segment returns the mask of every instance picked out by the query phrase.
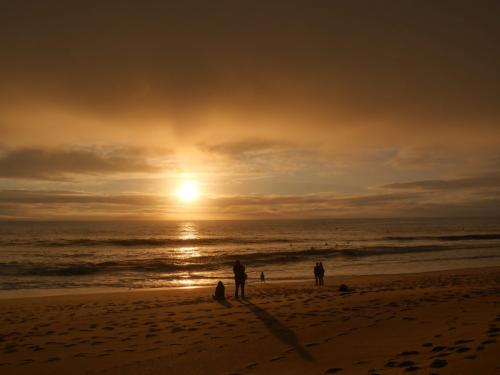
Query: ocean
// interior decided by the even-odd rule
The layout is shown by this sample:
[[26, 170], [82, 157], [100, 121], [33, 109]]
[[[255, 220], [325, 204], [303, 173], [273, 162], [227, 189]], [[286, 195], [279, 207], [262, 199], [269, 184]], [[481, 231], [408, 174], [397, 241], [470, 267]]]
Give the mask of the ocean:
[[47, 222], [0, 222], [0, 296], [50, 293], [57, 290], [72, 293], [93, 290], [179, 287], [213, 285], [219, 280], [230, 282], [232, 275], [232, 264], [237, 258], [245, 264], [250, 283], [257, 282], [261, 271], [265, 272], [267, 281], [301, 280], [312, 279], [314, 262], [322, 261], [326, 270], [326, 276], [404, 273], [500, 265], [500, 218], [469, 218], [465, 219], [369, 219], [222, 221], [181, 221]]

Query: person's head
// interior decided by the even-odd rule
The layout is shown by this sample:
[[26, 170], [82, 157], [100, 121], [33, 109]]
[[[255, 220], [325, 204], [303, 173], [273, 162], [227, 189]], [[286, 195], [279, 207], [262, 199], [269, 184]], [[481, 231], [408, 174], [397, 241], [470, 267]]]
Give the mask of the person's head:
[[322, 266], [322, 262], [319, 262], [319, 265]]
[[222, 281], [219, 281], [217, 285], [220, 287], [220, 286], [224, 286], [223, 285]]
[[240, 261], [238, 260], [236, 260], [235, 263], [235, 265], [240, 265]]

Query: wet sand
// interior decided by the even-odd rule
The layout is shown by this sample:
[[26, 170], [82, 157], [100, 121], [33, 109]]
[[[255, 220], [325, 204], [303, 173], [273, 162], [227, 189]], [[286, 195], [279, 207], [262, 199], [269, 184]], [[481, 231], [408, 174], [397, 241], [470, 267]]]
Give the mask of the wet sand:
[[[211, 289], [188, 289], [8, 299], [0, 300], [0, 373], [5, 374], [339, 374], [500, 374], [500, 267], [414, 274], [340, 277], [327, 277], [325, 287], [314, 287], [314, 283], [266, 284], [252, 284], [247, 287], [248, 299], [240, 300], [231, 299], [232, 285], [227, 286], [228, 299], [226, 303], [217, 303], [210, 298]], [[343, 293], [338, 290], [341, 283], [349, 284], [351, 291]]]

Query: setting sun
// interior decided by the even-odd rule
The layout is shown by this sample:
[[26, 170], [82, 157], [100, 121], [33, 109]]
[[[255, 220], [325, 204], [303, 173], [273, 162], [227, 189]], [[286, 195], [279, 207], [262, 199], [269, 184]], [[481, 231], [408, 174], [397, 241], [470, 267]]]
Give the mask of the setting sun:
[[180, 199], [181, 200], [185, 202], [191, 202], [197, 199], [199, 195], [199, 191], [197, 183], [193, 181], [184, 181], [180, 186], [178, 190], [177, 194]]

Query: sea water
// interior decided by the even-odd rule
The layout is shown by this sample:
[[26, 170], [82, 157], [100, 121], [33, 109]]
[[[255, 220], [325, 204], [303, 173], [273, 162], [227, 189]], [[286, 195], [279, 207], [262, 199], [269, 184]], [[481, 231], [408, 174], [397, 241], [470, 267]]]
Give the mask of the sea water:
[[362, 219], [226, 221], [177, 221], [51, 222], [0, 222], [0, 294], [32, 291], [38, 294], [52, 290], [84, 291], [116, 288], [120, 289], [215, 285], [218, 280], [231, 281], [232, 265], [237, 258], [246, 266], [249, 282], [257, 281], [262, 270], [268, 281], [299, 280], [312, 279], [314, 262], [322, 261], [326, 271], [326, 276], [404, 273], [500, 265], [500, 218], [475, 218], [441, 219]]

